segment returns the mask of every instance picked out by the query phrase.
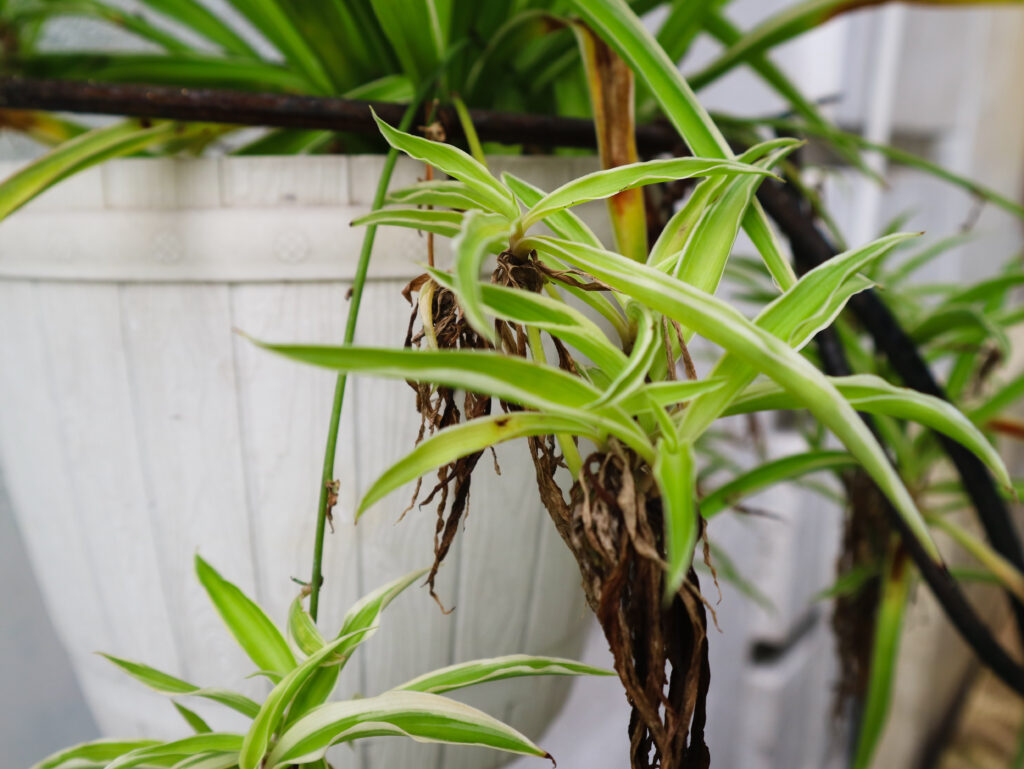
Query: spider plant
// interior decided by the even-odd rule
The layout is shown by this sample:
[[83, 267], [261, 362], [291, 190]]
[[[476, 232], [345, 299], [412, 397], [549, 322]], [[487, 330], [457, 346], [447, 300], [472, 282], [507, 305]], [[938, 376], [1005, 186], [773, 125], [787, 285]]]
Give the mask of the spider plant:
[[[787, 406], [806, 409], [847, 448], [843, 463], [856, 463], [886, 496], [924, 556], [941, 568], [943, 561], [926, 520], [903, 478], [857, 412], [927, 425], [972, 450], [1007, 489], [1012, 485], [1002, 461], [977, 425], [943, 400], [892, 385], [878, 376], [827, 377], [800, 352], [819, 331], [833, 323], [850, 298], [872, 285], [864, 274], [877, 261], [915, 235], [893, 234], [851, 249], [797, 280], [752, 194], [796, 145], [791, 139], [765, 141], [737, 157], [669, 58], [623, 1], [600, 0], [573, 6], [589, 29], [629, 65], [693, 151], [693, 157], [625, 163], [585, 176], [552, 191], [539, 190], [508, 174], [498, 180], [472, 155], [377, 123], [392, 147], [445, 173], [451, 180], [421, 183], [391, 195], [392, 203], [355, 223], [411, 227], [452, 238], [453, 263], [450, 272], [431, 267], [418, 285], [422, 350], [260, 344], [290, 358], [348, 373], [399, 378], [432, 385], [441, 398], [457, 388], [499, 401], [501, 409], [444, 429], [423, 441], [366, 491], [359, 514], [395, 489], [435, 468], [450, 467], [498, 442], [527, 437], [538, 469], [541, 496], [582, 571], [588, 599], [604, 627], [635, 711], [632, 739], [634, 765], [646, 765], [652, 750], [665, 767], [701, 761], [706, 662], [705, 621], [692, 561], [702, 527], [702, 506], [695, 483], [695, 445], [722, 416]], [[746, 229], [777, 292], [750, 319], [716, 295], [739, 228]], [[656, 182], [700, 178], [688, 199], [648, 249], [621, 194]], [[613, 199], [617, 244], [603, 244], [571, 210], [582, 202]], [[706, 378], [677, 379], [677, 361], [689, 361], [688, 346], [697, 334], [721, 352]], [[663, 636], [675, 662], [644, 647], [646, 633]], [[481, 267], [494, 255], [498, 265], [489, 283], [480, 280]], [[682, 663], [687, 671], [686, 682], [666, 675]], [[590, 318], [601, 316], [613, 330], [608, 334]], [[630, 568], [634, 584], [623, 587], [620, 575]], [[864, 731], [867, 756], [877, 735]], [[717, 512], [712, 496], [704, 514]], [[688, 628], [671, 626], [686, 616]]]
[[[400, 593], [423, 576], [424, 571], [408, 574], [368, 594], [349, 609], [336, 636], [325, 639], [303, 606], [304, 592], [292, 603], [287, 622], [287, 637], [250, 598], [197, 555], [195, 562], [196, 575], [228, 630], [254, 664], [256, 673], [274, 684], [262, 704], [231, 690], [198, 686], [138, 662], [102, 655], [117, 667], [151, 689], [168, 696], [193, 732], [190, 736], [168, 741], [104, 739], [64, 749], [34, 765], [31, 769], [156, 767], [161, 766], [254, 769], [271, 769], [302, 764], [326, 769], [325, 753], [331, 746], [370, 737], [397, 736], [419, 741], [482, 746], [513, 753], [550, 758], [548, 754], [516, 730], [478, 710], [442, 695], [449, 692], [494, 680], [543, 675], [607, 675], [611, 673], [563, 659], [519, 655], [471, 661], [426, 673], [381, 694], [339, 702], [327, 702], [340, 674], [355, 651], [377, 632], [382, 612]], [[245, 734], [214, 731], [200, 715], [177, 700], [181, 698], [199, 698], [215, 702], [252, 720]]]

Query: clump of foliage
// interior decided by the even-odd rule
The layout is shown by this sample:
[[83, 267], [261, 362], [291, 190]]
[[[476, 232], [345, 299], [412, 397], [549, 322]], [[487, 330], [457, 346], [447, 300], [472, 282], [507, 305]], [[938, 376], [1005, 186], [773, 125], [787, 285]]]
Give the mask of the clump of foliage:
[[[351, 655], [378, 630], [380, 616], [390, 602], [425, 573], [413, 572], [368, 594], [349, 609], [335, 638], [325, 639], [303, 606], [304, 592], [295, 599], [288, 614], [287, 639], [257, 604], [197, 555], [195, 563], [197, 576], [228, 630], [256, 666], [256, 672], [274, 684], [262, 704], [231, 690], [198, 686], [136, 662], [105, 655], [116, 666], [151, 689], [175, 698], [173, 704], [194, 732], [191, 736], [169, 741], [108, 739], [83, 744], [55, 753], [31, 769], [160, 767], [193, 767], [197, 769], [274, 769], [301, 764], [327, 769], [325, 753], [331, 746], [369, 737], [398, 736], [419, 741], [481, 746], [520, 754], [550, 758], [548, 754], [516, 730], [478, 710], [441, 695], [489, 681], [540, 675], [606, 675], [610, 672], [562, 659], [519, 655], [465, 662], [429, 672], [383, 693], [341, 702], [327, 702]], [[182, 697], [198, 697], [218, 703], [252, 720], [246, 733], [214, 732], [202, 717], [176, 700]]]

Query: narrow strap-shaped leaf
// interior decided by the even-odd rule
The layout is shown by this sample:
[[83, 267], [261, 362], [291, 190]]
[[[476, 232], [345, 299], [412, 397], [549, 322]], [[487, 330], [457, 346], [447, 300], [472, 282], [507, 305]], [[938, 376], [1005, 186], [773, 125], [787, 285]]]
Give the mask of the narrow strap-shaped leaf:
[[607, 430], [645, 457], [653, 458], [652, 449], [646, 436], [620, 408], [611, 406], [596, 410], [586, 408], [601, 395], [592, 385], [555, 367], [490, 351], [383, 349], [346, 347], [278, 345], [256, 342], [262, 347], [296, 360], [336, 370], [431, 383], [483, 393], [530, 408], [577, 418], [601, 420]]
[[193, 32], [218, 46], [228, 53], [247, 58], [258, 59], [259, 55], [254, 50], [234, 29], [196, 0], [141, 0], [142, 3], [165, 16], [178, 22]]
[[1008, 560], [996, 551], [988, 544], [954, 522], [949, 516], [936, 515], [929, 518], [929, 522], [946, 533], [985, 568], [992, 574], [996, 581], [1020, 599], [1024, 601], [1024, 575]]
[[663, 438], [657, 445], [657, 453], [652, 472], [661, 494], [662, 506], [665, 524], [665, 548], [668, 565], [665, 577], [665, 596], [671, 596], [678, 590], [690, 568], [698, 534], [698, 519], [695, 495], [696, 479], [691, 444], [683, 442], [673, 445]]
[[622, 191], [656, 183], [714, 175], [746, 174], [769, 176], [769, 172], [755, 166], [730, 160], [688, 157], [650, 160], [594, 172], [570, 181], [544, 197], [522, 216], [522, 227], [524, 231], [551, 214], [586, 202], [607, 198]]
[[998, 416], [1024, 397], [1024, 374], [1021, 374], [999, 388], [993, 393], [987, 396], [981, 404], [969, 412], [970, 417], [976, 424], [983, 425], [989, 420]]
[[134, 678], [157, 692], [172, 695], [185, 695], [201, 697], [221, 704], [249, 717], [255, 716], [259, 709], [259, 705], [248, 697], [228, 690], [204, 687], [200, 687], [140, 663], [119, 658], [106, 654], [100, 655]]
[[486, 209], [486, 202], [475, 196], [472, 188], [462, 182], [451, 180], [433, 180], [421, 182], [389, 194], [387, 202], [392, 204], [436, 206], [461, 210]]
[[173, 765], [171, 769], [231, 769], [237, 766], [238, 758], [237, 753], [231, 752], [224, 753], [210, 753], [187, 758]]
[[192, 710], [184, 706], [177, 702], [172, 701], [172, 704], [176, 710], [193, 730], [196, 734], [210, 733], [212, 730], [206, 721], [200, 716]]
[[90, 761], [107, 762], [132, 751], [160, 744], [159, 741], [146, 739], [129, 740], [107, 739], [102, 739], [76, 745], [59, 751], [32, 765], [29, 769], [56, 769], [72, 761]]
[[882, 589], [882, 595], [876, 620], [867, 693], [854, 760], [851, 766], [855, 769], [868, 769], [888, 717], [895, 676], [895, 672], [905, 608], [907, 603], [913, 570], [909, 560], [901, 550], [894, 548], [890, 554]]
[[[601, 241], [587, 225], [575, 213], [568, 209], [564, 209], [548, 215], [545, 220], [545, 224], [558, 236], [567, 239], [585, 243], [599, 248], [603, 247]], [[532, 207], [545, 197], [546, 193], [525, 181], [505, 171], [502, 175], [502, 180], [509, 189], [528, 207]]]
[[166, 759], [173, 759], [179, 757], [188, 757], [203, 753], [237, 753], [241, 748], [243, 739], [242, 735], [223, 733], [200, 734], [177, 740], [140, 748], [121, 755], [106, 765], [106, 769], [126, 769], [151, 762], [161, 762]]
[[406, 691], [393, 691], [370, 698], [323, 705], [292, 724], [279, 738], [266, 763], [266, 769], [275, 769], [296, 763], [306, 763], [321, 758], [331, 745], [366, 737], [393, 735], [413, 738], [417, 741], [472, 745], [528, 755], [547, 756], [546, 752], [517, 731], [479, 710], [438, 695]]
[[192, 50], [192, 47], [174, 35], [155, 25], [139, 14], [131, 13], [96, 0], [47, 0], [43, 2], [31, 2], [16, 4], [11, 9], [5, 9], [5, 20], [13, 24], [18, 24], [33, 21], [45, 22], [64, 17], [79, 17], [109, 23], [159, 47], [169, 52], [184, 52]]
[[708, 378], [703, 380], [683, 381], [667, 381], [647, 383], [642, 392], [637, 393], [623, 401], [622, 406], [630, 413], [637, 413], [650, 408], [648, 401], [662, 407], [668, 407], [680, 405], [706, 393], [711, 392], [725, 385], [724, 379]]
[[289, 609], [288, 628], [289, 635], [297, 647], [306, 655], [313, 655], [322, 648], [326, 642], [309, 613], [304, 609], [302, 601], [304, 597], [301, 593], [293, 601]]
[[551, 675], [568, 676], [591, 675], [608, 676], [615, 675], [614, 671], [594, 667], [567, 659], [522, 655], [511, 655], [502, 657], [476, 660], [456, 664], [427, 673], [396, 687], [396, 690], [416, 691], [439, 694], [487, 682], [510, 678]]
[[599, 442], [603, 433], [593, 424], [577, 419], [535, 412], [512, 412], [474, 419], [445, 429], [419, 444], [408, 454], [379, 477], [365, 494], [357, 511], [357, 518], [373, 505], [392, 491], [434, 469], [461, 457], [508, 440], [523, 437], [563, 433], [583, 436]]
[[454, 211], [421, 209], [415, 208], [388, 208], [377, 210], [357, 218], [351, 222], [351, 226], [397, 226], [415, 229], [440, 235], [445, 237], [454, 238], [462, 231], [464, 214]]
[[636, 333], [633, 348], [626, 364], [615, 377], [592, 407], [596, 408], [607, 404], [618, 403], [644, 385], [648, 373], [656, 358], [663, 349], [663, 339], [661, 333], [661, 320], [647, 309], [636, 302], [629, 306], [628, 316], [634, 319], [636, 326]]
[[[562, 301], [540, 294], [492, 284], [480, 284], [482, 302], [487, 311], [503, 319], [542, 329], [570, 344], [611, 375], [617, 374], [626, 364], [627, 359], [619, 347], [612, 342], [597, 325], [582, 313]], [[429, 267], [428, 272], [436, 283], [451, 290], [455, 290], [454, 280], [451, 275]]]
[[260, 670], [265, 670], [284, 674], [293, 669], [297, 663], [284, 637], [259, 606], [245, 595], [238, 587], [226, 580], [211, 566], [197, 554], [194, 559], [197, 576], [224, 622], [239, 644]]
[[263, 703], [244, 739], [238, 759], [239, 769], [255, 769], [260, 765], [271, 742], [271, 738], [281, 725], [287, 707], [306, 682], [320, 666], [330, 661], [330, 657], [340, 652], [343, 646], [350, 643], [355, 635], [365, 635], [371, 628], [363, 628], [350, 633], [344, 634], [323, 646], [291, 671], [275, 686]]
[[[859, 411], [913, 421], [937, 431], [953, 439], [978, 456], [989, 468], [1005, 488], [1012, 488], [1012, 482], [1007, 469], [997, 451], [974, 424], [949, 402], [908, 388], [897, 387], [874, 375], [855, 375], [831, 378], [832, 384], [848, 403]], [[748, 413], [752, 411], [803, 408], [799, 399], [771, 384], [765, 383], [751, 386], [729, 406], [725, 414]]]
[[447, 49], [449, 28], [451, 23], [451, 0], [406, 0], [399, 2], [392, 0], [370, 0], [370, 4], [384, 33], [388, 38], [394, 52], [406, 74], [417, 83], [422, 83], [435, 72]]
[[465, 215], [463, 229], [452, 241], [455, 263], [455, 282], [457, 291], [462, 300], [462, 309], [466, 319], [476, 332], [496, 346], [498, 341], [495, 329], [483, 310], [480, 283], [480, 273], [485, 259], [494, 247], [508, 242], [509, 226], [507, 220], [498, 214], [487, 214], [477, 211], [471, 211]]
[[[832, 323], [851, 296], [869, 286], [870, 282], [857, 275], [860, 271], [908, 236], [892, 235], [863, 247], [841, 254], [803, 276], [801, 280], [763, 309], [754, 322], [758, 327], [798, 349], [807, 343], [817, 331]], [[698, 399], [686, 410], [681, 427], [682, 435], [693, 437], [700, 434], [716, 419], [756, 376], [755, 370], [736, 356], [726, 353], [714, 367], [709, 377], [723, 379], [727, 385]]]
[[413, 158], [428, 164], [471, 187], [490, 210], [497, 211], [510, 220], [519, 216], [519, 210], [512, 193], [493, 177], [487, 169], [468, 154], [449, 144], [436, 142], [401, 131], [387, 124], [374, 113], [374, 117], [383, 136], [390, 145]]
[[[745, 318], [733, 307], [682, 282], [673, 280], [653, 268], [632, 262], [619, 255], [549, 238], [526, 238], [523, 246], [555, 254], [659, 312], [676, 320], [732, 353], [752, 368], [768, 376], [797, 398], [848, 447], [887, 496], [931, 557], [941, 563], [941, 557], [913, 500], [881, 447], [853, 409], [825, 376], [791, 347]], [[714, 397], [714, 392], [702, 397]]]
[[806, 474], [848, 467], [858, 463], [848, 452], [821, 450], [783, 457], [760, 465], [734, 478], [701, 499], [700, 506], [701, 515], [707, 519], [738, 503], [741, 499], [777, 483], [792, 480]]
[[140, 121], [130, 120], [90, 131], [59, 145], [0, 183], [0, 219], [5, 218], [40, 193], [73, 172], [87, 167], [111, 150], [131, 143], [133, 149], [170, 138], [174, 127], [165, 123], [145, 128]]

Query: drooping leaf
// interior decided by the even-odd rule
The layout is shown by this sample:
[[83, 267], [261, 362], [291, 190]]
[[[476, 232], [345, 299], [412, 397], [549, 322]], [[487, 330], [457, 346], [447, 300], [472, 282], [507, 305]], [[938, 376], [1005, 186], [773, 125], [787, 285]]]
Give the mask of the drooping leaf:
[[392, 691], [370, 698], [323, 705], [295, 722], [280, 736], [266, 762], [266, 769], [279, 769], [290, 764], [305, 763], [321, 758], [331, 745], [366, 737], [392, 735], [410, 737], [418, 741], [472, 745], [528, 755], [547, 756], [545, 752], [520, 733], [479, 710], [438, 695], [407, 691]]
[[[1007, 470], [1000, 456], [974, 424], [949, 402], [906, 388], [897, 387], [874, 375], [854, 375], [831, 378], [832, 384], [847, 402], [859, 411], [917, 422], [950, 437], [977, 455], [989, 468], [1004, 487], [1010, 488], [1012, 484]], [[727, 409], [726, 414], [748, 413], [752, 411], [802, 408], [800, 401], [773, 384], [764, 383], [751, 386]]]
[[251, 718], [259, 711], [259, 704], [242, 695], [228, 690], [197, 686], [143, 664], [119, 658], [103, 653], [103, 657], [140, 682], [158, 692], [170, 695], [186, 695], [199, 697], [219, 703]]
[[168, 759], [178, 759], [190, 757], [205, 753], [237, 753], [241, 747], [243, 738], [241, 735], [210, 732], [141, 748], [122, 754], [108, 764], [106, 769], [126, 769], [147, 764], [162, 764]]
[[805, 474], [848, 467], [856, 465], [856, 461], [849, 453], [840, 451], [817, 450], [785, 457], [761, 464], [729, 481], [701, 499], [700, 508], [702, 516], [707, 519], [736, 504], [741, 499], [777, 483], [789, 481]]
[[476, 660], [457, 664], [436, 670], [413, 679], [395, 688], [396, 690], [415, 691], [440, 694], [490, 681], [504, 680], [510, 678], [552, 675], [565, 676], [593, 675], [606, 676], [615, 675], [614, 671], [594, 667], [566, 659], [521, 655], [511, 655], [502, 657]]
[[480, 286], [480, 273], [485, 259], [494, 247], [500, 247], [509, 240], [509, 223], [500, 215], [472, 211], [466, 214], [462, 230], [453, 240], [452, 246], [455, 256], [455, 283], [457, 292], [462, 299], [462, 309], [466, 319], [476, 332], [496, 346], [498, 341], [493, 325], [487, 317], [482, 305], [482, 292]]
[[225, 624], [242, 648], [259, 669], [285, 674], [295, 667], [296, 661], [284, 637], [259, 606], [245, 595], [238, 587], [226, 580], [211, 566], [197, 554], [194, 559], [197, 576]]
[[195, 733], [199, 734], [210, 733], [212, 730], [205, 720], [195, 712], [177, 702], [172, 702], [173, 706]]
[[434, 469], [461, 457], [511, 439], [560, 433], [584, 436], [596, 441], [601, 439], [602, 433], [596, 426], [581, 420], [534, 412], [513, 412], [479, 418], [446, 428], [419, 444], [408, 454], [379, 477], [365, 494], [357, 511], [357, 519], [371, 506], [394, 490]]
[[57, 752], [30, 767], [30, 769], [56, 769], [74, 761], [91, 761], [106, 762], [136, 750], [150, 747], [160, 744], [157, 740], [142, 739], [130, 740], [102, 739], [76, 745]]
[[455, 211], [420, 209], [416, 208], [386, 208], [377, 210], [357, 218], [351, 222], [351, 226], [396, 226], [410, 228], [432, 233], [447, 237], [454, 238], [461, 232], [465, 215]]
[[[826, 377], [804, 358], [770, 332], [744, 318], [735, 308], [687, 284], [672, 279], [648, 266], [634, 263], [617, 254], [543, 237], [525, 238], [523, 246], [555, 254], [653, 309], [674, 319], [730, 352], [753, 369], [768, 376], [798, 399], [848, 447], [883, 491], [931, 556], [938, 562], [941, 558], [916, 505], [883, 450], [852, 408]], [[714, 397], [716, 392], [702, 397]]]

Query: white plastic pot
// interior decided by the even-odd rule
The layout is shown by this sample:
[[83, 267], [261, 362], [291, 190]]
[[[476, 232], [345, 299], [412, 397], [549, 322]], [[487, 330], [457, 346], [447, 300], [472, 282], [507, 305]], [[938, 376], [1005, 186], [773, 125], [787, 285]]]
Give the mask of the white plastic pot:
[[[298, 587], [290, 578], [308, 579], [320, 469], [334, 374], [280, 359], [253, 346], [232, 329], [270, 340], [334, 343], [342, 339], [347, 283], [354, 273], [362, 231], [348, 222], [368, 208], [381, 166], [379, 157], [124, 160], [73, 177], [0, 225], [0, 457], [4, 477], [47, 604], [97, 721], [108, 735], [183, 733], [173, 708], [92, 653], [99, 650], [148, 663], [202, 685], [239, 686], [257, 694], [266, 683], [243, 678], [253, 670], [216, 617], [192, 574], [192, 557], [197, 551], [282, 621]], [[525, 445], [518, 443], [499, 450], [500, 479], [485, 459], [474, 480], [469, 516], [439, 581], [440, 596], [457, 611], [446, 617], [423, 589], [411, 590], [389, 609], [380, 632], [361, 650], [343, 676], [339, 694], [376, 693], [425, 671], [460, 660], [518, 652], [575, 656], [586, 624], [577, 570], [538, 501]], [[412, 489], [393, 494], [352, 527], [355, 502], [373, 479], [412, 446], [419, 424], [411, 391], [403, 381], [350, 380], [336, 471], [341, 491], [327, 548], [321, 627], [331, 633], [347, 607], [362, 594], [432, 560], [433, 509], [414, 509], [398, 524]], [[381, 230], [364, 300], [358, 343], [396, 346], [404, 340], [410, 310], [399, 292], [425, 259], [425, 240], [413, 231]], [[568, 683], [563, 678], [489, 684], [466, 698], [538, 738], [561, 707]], [[473, 749], [446, 749], [387, 738], [345, 755], [343, 765], [393, 768], [494, 766], [500, 759]], [[548, 188], [593, 165], [592, 160], [497, 158], [496, 170], [509, 169]], [[422, 168], [401, 163], [395, 184], [413, 181]]]

